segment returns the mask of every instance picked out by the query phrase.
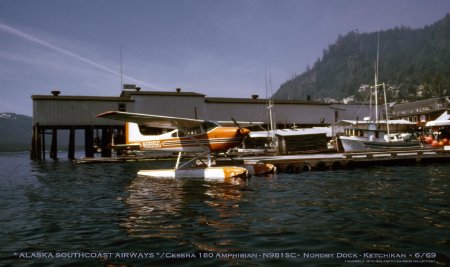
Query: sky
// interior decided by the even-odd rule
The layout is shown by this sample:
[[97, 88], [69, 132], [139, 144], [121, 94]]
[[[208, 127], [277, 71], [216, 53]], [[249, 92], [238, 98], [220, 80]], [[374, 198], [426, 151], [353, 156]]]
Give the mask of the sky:
[[338, 37], [351, 31], [372, 32], [403, 26], [418, 28], [431, 24], [450, 13], [450, 0], [171, 0], [0, 0], [0, 112], [11, 112], [32, 116], [31, 95], [49, 95], [51, 90], [60, 90], [62, 95], [120, 96], [122, 82], [135, 84], [145, 91], [173, 91], [177, 88], [187, 91], [200, 93], [210, 97], [231, 97], [246, 98], [255, 93], [265, 98], [276, 92], [282, 83], [305, 71], [307, 66], [311, 66]]

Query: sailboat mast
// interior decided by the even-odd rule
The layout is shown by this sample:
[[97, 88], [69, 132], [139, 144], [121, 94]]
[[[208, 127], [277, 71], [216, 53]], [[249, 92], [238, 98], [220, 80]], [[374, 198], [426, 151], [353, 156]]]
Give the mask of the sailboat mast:
[[[384, 96], [385, 107], [386, 117], [386, 124], [387, 132], [388, 136], [390, 136], [389, 121], [389, 113], [387, 99], [385, 83], [382, 83]], [[391, 140], [389, 139], [388, 139], [389, 141]]]
[[378, 31], [377, 53], [375, 68], [375, 79], [374, 83], [375, 95], [375, 121], [377, 122], [379, 121], [378, 106], [378, 77], [379, 59], [379, 39], [380, 35]]
[[[378, 87], [378, 81], [379, 61], [379, 56], [380, 36], [380, 32], [378, 32], [377, 51], [376, 64], [375, 69], [376, 67], [375, 78], [375, 96], [376, 120], [378, 123], [378, 99], [377, 95]], [[383, 87], [384, 103], [385, 105], [386, 123], [387, 135], [390, 136], [389, 121], [389, 112], [388, 107], [386, 90], [385, 83], [383, 83], [379, 85]], [[390, 142], [390, 138], [389, 141], [387, 142]]]
[[[270, 144], [273, 147], [277, 147], [277, 142], [275, 136], [275, 125], [273, 116], [272, 111], [273, 105], [274, 107], [272, 96], [271, 94], [270, 98], [267, 98], [268, 84], [267, 71], [267, 67], [265, 70], [265, 77], [266, 95], [266, 99], [268, 99], [267, 106], [268, 111], [269, 109], [269, 121], [270, 131], [269, 129], [271, 139]], [[269, 76], [269, 85], [272, 92], [272, 86], [271, 79]], [[269, 75], [271, 75], [270, 71], [270, 67], [269, 70]]]

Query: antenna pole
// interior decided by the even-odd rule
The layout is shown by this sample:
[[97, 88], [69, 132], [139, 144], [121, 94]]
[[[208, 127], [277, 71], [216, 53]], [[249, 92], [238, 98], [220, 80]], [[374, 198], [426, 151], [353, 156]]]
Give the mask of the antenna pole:
[[122, 46], [120, 46], [120, 72], [121, 76], [120, 85], [120, 91], [122, 91], [123, 87], [123, 69], [122, 54]]

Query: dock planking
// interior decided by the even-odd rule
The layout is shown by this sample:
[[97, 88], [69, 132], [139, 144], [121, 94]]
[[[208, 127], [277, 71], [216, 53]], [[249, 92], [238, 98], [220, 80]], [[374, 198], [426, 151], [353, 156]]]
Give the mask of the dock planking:
[[277, 167], [278, 172], [294, 173], [317, 170], [319, 171], [343, 169], [352, 169], [362, 167], [368, 167], [378, 165], [402, 165], [439, 162], [450, 162], [450, 150], [438, 149], [416, 149], [412, 150], [395, 150], [373, 151], [366, 151], [347, 153], [313, 154], [276, 156], [244, 157], [240, 158], [244, 164], [253, 164], [257, 162], [270, 163]]
[[[433, 163], [450, 163], [450, 150], [441, 148], [437, 149], [388, 150], [380, 151], [365, 151], [346, 153], [331, 153], [311, 154], [289, 155], [254, 156], [227, 158], [216, 158], [217, 165], [244, 165], [262, 163], [267, 163], [275, 165], [278, 173], [296, 173], [312, 171], [320, 171], [344, 169], [351, 169], [375, 166], [404, 165], [424, 164]], [[167, 160], [174, 160], [173, 157], [166, 158], [136, 157], [123, 156], [119, 157], [85, 158], [74, 161], [79, 164], [94, 163], [134, 162]]]

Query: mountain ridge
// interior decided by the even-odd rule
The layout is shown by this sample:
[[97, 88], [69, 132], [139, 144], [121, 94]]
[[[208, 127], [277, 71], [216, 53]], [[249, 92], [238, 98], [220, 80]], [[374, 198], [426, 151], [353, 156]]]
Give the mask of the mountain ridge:
[[6, 112], [0, 112], [0, 151], [24, 151], [29, 149], [31, 144], [32, 121], [32, 117], [24, 115], [14, 113]]
[[[32, 117], [24, 115], [8, 112], [0, 112], [0, 152], [29, 151], [31, 147], [32, 131]], [[69, 130], [58, 130], [58, 150], [67, 150], [69, 139]], [[84, 147], [84, 133], [79, 130], [75, 137], [75, 143], [78, 149]], [[51, 141], [51, 136], [46, 134], [46, 148], [48, 151]]]
[[[450, 13], [442, 19], [423, 28], [413, 29], [403, 26], [378, 32], [368, 33], [360, 33], [352, 31], [343, 36], [339, 35], [335, 43], [331, 44], [316, 61], [312, 67], [307, 67], [306, 71], [283, 83], [273, 96], [274, 99], [288, 99], [295, 100], [311, 98], [317, 100], [329, 97], [340, 99], [354, 95], [360, 100], [364, 98], [363, 93], [358, 91], [360, 86], [364, 84], [373, 84], [375, 70], [374, 65], [376, 60], [378, 37], [380, 41], [379, 81], [384, 82], [393, 88], [389, 97], [391, 101], [414, 100], [447, 94], [450, 89], [450, 82], [447, 76], [450, 70]], [[418, 98], [416, 91], [419, 86], [423, 87], [424, 94]]]

